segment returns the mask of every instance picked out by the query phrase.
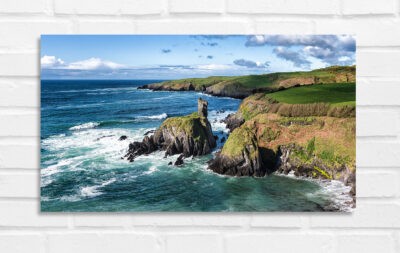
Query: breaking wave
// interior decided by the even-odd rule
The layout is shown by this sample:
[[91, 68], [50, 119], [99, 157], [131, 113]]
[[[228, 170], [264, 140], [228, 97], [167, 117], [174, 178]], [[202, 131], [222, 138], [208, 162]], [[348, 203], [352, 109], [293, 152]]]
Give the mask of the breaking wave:
[[70, 128], [69, 129], [69, 130], [74, 131], [78, 130], [89, 129], [94, 128], [100, 125], [100, 123], [96, 122], [90, 122], [82, 124], [75, 126], [74, 126]]

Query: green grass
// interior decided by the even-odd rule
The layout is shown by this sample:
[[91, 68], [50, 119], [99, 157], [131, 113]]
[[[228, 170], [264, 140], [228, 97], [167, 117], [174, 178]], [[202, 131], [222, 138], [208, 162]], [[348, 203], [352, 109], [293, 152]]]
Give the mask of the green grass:
[[[355, 66], [333, 66], [329, 67], [310, 71], [298, 72], [280, 72], [257, 75], [237, 76], [212, 76], [205, 78], [189, 78], [176, 80], [172, 80], [154, 84], [151, 84], [156, 87], [161, 86], [168, 87], [172, 87], [179, 90], [182, 87], [188, 87], [190, 83], [196, 90], [201, 90], [203, 86], [206, 87], [211, 87], [213, 91], [220, 91], [222, 90], [230, 92], [236, 92], [243, 93], [247, 95], [251, 94], [254, 90], [261, 89], [264, 91], [268, 91], [279, 90], [281, 82], [291, 79], [292, 83], [288, 86], [293, 86], [296, 84], [302, 84], [303, 80], [300, 78], [305, 78], [314, 80], [315, 83], [334, 83], [341, 82], [336, 79], [340, 76], [344, 77], [347, 75], [352, 76], [354, 82], [355, 70]], [[300, 77], [299, 81], [293, 80]]]
[[334, 104], [339, 106], [346, 105], [355, 105], [355, 95], [356, 87], [355, 83], [339, 83], [335, 84], [320, 84], [307, 86], [297, 87], [273, 93], [265, 95], [282, 103], [295, 104], [327, 103]]

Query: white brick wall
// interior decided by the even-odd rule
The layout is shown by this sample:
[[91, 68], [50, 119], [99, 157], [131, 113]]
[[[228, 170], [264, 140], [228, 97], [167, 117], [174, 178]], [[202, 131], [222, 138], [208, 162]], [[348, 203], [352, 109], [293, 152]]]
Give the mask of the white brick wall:
[[[203, 0], [196, 1], [178, 0], [89, 0], [0, 0], [0, 252], [167, 252], [327, 252], [337, 253], [348, 252], [400, 252], [400, 98], [400, 0], [360, 0], [356, 1], [338, 0]], [[357, 208], [353, 214], [321, 213], [243, 213], [221, 214], [217, 213], [79, 214], [40, 214], [39, 209], [39, 78], [39, 37], [40, 33], [174, 33], [248, 33], [349, 33], [357, 35], [357, 166]]]

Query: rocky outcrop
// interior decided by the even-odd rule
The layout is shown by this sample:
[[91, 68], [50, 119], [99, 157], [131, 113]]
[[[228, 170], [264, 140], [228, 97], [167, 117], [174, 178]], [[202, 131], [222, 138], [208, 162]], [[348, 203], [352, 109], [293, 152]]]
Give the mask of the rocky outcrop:
[[198, 100], [198, 115], [201, 117], [207, 118], [208, 116], [208, 103], [207, 101], [200, 98]]
[[226, 129], [227, 127], [230, 131], [231, 132], [235, 129], [239, 127], [244, 123], [244, 119], [237, 114], [230, 114], [221, 122], [224, 122], [226, 125]]
[[303, 177], [327, 180], [337, 180], [342, 182], [352, 188], [350, 193], [354, 196], [356, 191], [355, 184], [355, 170], [348, 167], [344, 164], [329, 165], [317, 156], [313, 156], [312, 154], [308, 154], [311, 157], [305, 161], [303, 156], [307, 156], [307, 151], [306, 149], [293, 143], [292, 144], [280, 146], [277, 156], [276, 172], [286, 174], [292, 173], [298, 177]]
[[180, 117], [174, 117], [166, 119], [153, 135], [149, 136], [145, 136], [142, 142], [134, 142], [130, 144], [127, 154], [125, 156], [131, 163], [136, 157], [144, 154], [148, 154], [157, 150], [161, 150], [165, 151], [165, 156], [169, 156], [177, 154], [181, 154], [185, 157], [209, 154], [216, 145], [215, 139], [212, 133], [211, 125], [207, 118], [207, 108], [208, 104], [206, 100], [198, 99], [198, 111], [189, 115]]
[[253, 176], [260, 177], [266, 175], [266, 169], [262, 166], [262, 162], [256, 137], [253, 131], [248, 128], [241, 127], [236, 129], [231, 133], [222, 150], [216, 154], [215, 158], [210, 161], [207, 168], [219, 174], [234, 176]]

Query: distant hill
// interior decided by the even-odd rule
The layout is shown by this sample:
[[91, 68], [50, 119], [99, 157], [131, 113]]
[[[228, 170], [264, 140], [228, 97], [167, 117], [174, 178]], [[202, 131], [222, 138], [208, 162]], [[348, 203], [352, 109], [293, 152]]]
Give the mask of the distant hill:
[[224, 96], [238, 98], [244, 98], [252, 94], [259, 92], [271, 92], [297, 86], [317, 84], [348, 83], [354, 83], [356, 78], [356, 66], [333, 66], [329, 67], [310, 71], [290, 72], [281, 72], [259, 75], [235, 76], [231, 77], [223, 76], [213, 76], [205, 78], [191, 78], [168, 81], [146, 85], [141, 87], [156, 90], [185, 91], [194, 90], [217, 96]]

